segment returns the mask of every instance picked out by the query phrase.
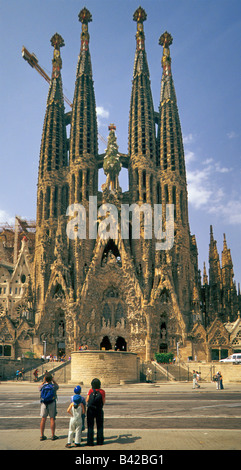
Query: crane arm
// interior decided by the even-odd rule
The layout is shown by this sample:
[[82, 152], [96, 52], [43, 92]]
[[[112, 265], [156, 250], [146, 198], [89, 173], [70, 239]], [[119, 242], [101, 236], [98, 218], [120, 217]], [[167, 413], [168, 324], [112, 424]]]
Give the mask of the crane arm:
[[[32, 68], [34, 68], [49, 84], [51, 81], [51, 79], [43, 69], [38, 63], [38, 60], [35, 54], [33, 53], [31, 54], [23, 45], [22, 50], [22, 56], [29, 64]], [[72, 109], [72, 104], [70, 100], [64, 95], [63, 96], [65, 101]], [[107, 143], [105, 139], [98, 133], [99, 138], [103, 141], [102, 142], [106, 144]]]
[[[43, 69], [38, 63], [38, 60], [35, 54], [33, 53], [31, 54], [23, 45], [22, 50], [22, 57], [28, 62], [31, 67], [36, 69], [41, 76], [49, 83], [51, 82], [51, 79]], [[69, 106], [72, 107], [72, 104], [68, 98], [63, 95], [64, 97], [64, 99]]]

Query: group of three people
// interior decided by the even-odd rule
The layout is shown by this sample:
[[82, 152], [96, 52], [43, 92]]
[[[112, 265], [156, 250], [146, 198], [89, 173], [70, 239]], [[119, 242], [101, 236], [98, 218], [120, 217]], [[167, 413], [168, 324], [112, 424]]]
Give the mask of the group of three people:
[[[80, 395], [81, 391], [81, 387], [79, 385], [75, 387], [74, 394], [71, 398], [71, 402], [67, 410], [71, 417], [69, 424], [68, 441], [65, 447], [70, 448], [75, 439], [75, 446], [78, 447], [81, 445], [81, 438], [82, 432], [85, 428], [85, 424], [86, 404], [87, 406], [87, 425], [88, 429], [87, 434], [87, 446], [94, 446], [94, 423], [96, 420], [97, 432], [97, 445], [102, 445], [104, 442], [104, 418], [103, 407], [105, 403], [105, 391], [101, 387], [100, 379], [94, 378], [91, 383], [91, 386], [86, 399]], [[48, 438], [44, 435], [46, 420], [49, 415], [50, 419], [50, 426], [52, 434], [52, 441], [59, 438], [55, 435], [57, 408], [56, 400], [57, 396], [58, 385], [54, 380], [51, 374], [46, 374], [43, 382], [40, 388], [41, 400], [41, 409], [40, 413], [41, 417], [40, 430], [41, 435], [39, 440], [44, 440]]]

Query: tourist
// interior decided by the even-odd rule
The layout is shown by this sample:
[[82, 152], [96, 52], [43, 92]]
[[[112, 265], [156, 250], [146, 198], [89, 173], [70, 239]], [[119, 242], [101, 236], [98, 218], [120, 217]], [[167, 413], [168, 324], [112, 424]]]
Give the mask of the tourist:
[[57, 408], [56, 401], [57, 397], [56, 393], [59, 388], [58, 384], [54, 380], [51, 374], [49, 373], [45, 375], [44, 380], [42, 384], [39, 389], [41, 393], [41, 407], [40, 414], [41, 418], [40, 429], [41, 434], [40, 441], [47, 439], [47, 438], [44, 434], [45, 426], [48, 414], [50, 418], [50, 425], [52, 436], [52, 440], [59, 439], [55, 434], [56, 422]]
[[92, 388], [89, 390], [87, 398], [87, 423], [88, 427], [87, 440], [87, 445], [92, 446], [94, 445], [94, 420], [96, 420], [97, 430], [97, 445], [102, 445], [104, 441], [103, 429], [104, 423], [104, 419], [103, 406], [105, 403], [105, 391], [101, 387], [101, 383], [99, 379], [96, 378], [92, 380], [91, 385]]
[[74, 436], [75, 434], [75, 445], [76, 447], [80, 447], [81, 443], [82, 425], [82, 415], [85, 411], [84, 404], [83, 406], [82, 397], [78, 394], [73, 395], [73, 400], [69, 406], [67, 410], [67, 411], [71, 416], [69, 424], [68, 442], [65, 447], [70, 448], [73, 441]]
[[195, 370], [193, 370], [193, 387], [192, 387], [194, 390], [197, 385], [197, 388], [200, 388], [200, 384], [199, 386], [197, 379], [197, 374]]
[[223, 385], [221, 372], [218, 371], [215, 377], [216, 384], [216, 388], [217, 390], [222, 389], [223, 389]]
[[219, 372], [220, 376], [220, 389], [224, 389], [223, 382], [223, 375], [222, 377], [221, 372]]
[[200, 374], [201, 376], [201, 372], [196, 371], [197, 378], [197, 382], [199, 385], [199, 381], [201, 380]]
[[[82, 402], [84, 406], [84, 410], [82, 414], [82, 431], [86, 430], [85, 429], [85, 421], [86, 405], [86, 401], [84, 397], [80, 395], [81, 391], [81, 386], [77, 385], [74, 389], [74, 393], [75, 395], [79, 395], [81, 398], [81, 402]], [[74, 396], [71, 397], [71, 402], [73, 402], [73, 400]]]
[[37, 382], [38, 380], [38, 369], [35, 369], [33, 373], [34, 377], [34, 381]]

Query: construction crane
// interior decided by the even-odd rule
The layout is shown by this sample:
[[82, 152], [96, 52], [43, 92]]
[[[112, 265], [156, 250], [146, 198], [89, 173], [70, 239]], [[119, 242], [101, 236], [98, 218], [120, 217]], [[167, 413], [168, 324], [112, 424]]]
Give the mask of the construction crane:
[[[33, 53], [31, 54], [23, 45], [22, 50], [22, 56], [29, 64], [32, 68], [35, 68], [42, 77], [49, 83], [51, 82], [51, 79], [43, 69], [38, 63], [38, 60], [35, 54]], [[64, 96], [64, 99], [68, 105], [72, 108], [72, 104], [68, 98]]]
[[[35, 54], [29, 52], [23, 45], [22, 50], [22, 57], [27, 61], [29, 65], [33, 68], [49, 83], [51, 82], [51, 79], [40, 65], [39, 66], [38, 60]], [[64, 95], [63, 96], [65, 101], [72, 109], [72, 104], [68, 98]], [[98, 132], [98, 135], [100, 139], [103, 143], [107, 144], [107, 143], [103, 136], [101, 136]]]

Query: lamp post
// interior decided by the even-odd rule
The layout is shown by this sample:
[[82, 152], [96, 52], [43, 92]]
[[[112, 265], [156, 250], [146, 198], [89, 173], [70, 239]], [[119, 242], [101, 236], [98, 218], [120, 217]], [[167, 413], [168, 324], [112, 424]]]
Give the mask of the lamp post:
[[44, 359], [46, 359], [46, 340], [44, 340], [43, 343], [43, 351]]

